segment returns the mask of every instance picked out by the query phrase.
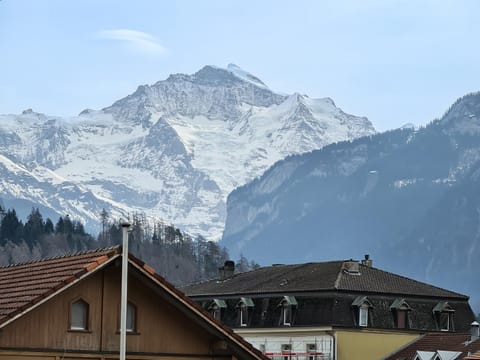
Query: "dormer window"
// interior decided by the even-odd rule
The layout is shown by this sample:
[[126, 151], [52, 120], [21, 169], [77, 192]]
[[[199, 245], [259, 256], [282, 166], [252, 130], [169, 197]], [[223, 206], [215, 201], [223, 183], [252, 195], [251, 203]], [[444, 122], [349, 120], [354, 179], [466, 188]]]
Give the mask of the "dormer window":
[[367, 298], [366, 296], [361, 296], [363, 297], [358, 297], [353, 301], [352, 306], [354, 308], [357, 322], [358, 326], [365, 327], [367, 327], [371, 321], [369, 318], [370, 318], [370, 314], [371, 310], [373, 307], [371, 303]]
[[208, 310], [212, 316], [214, 318], [217, 320], [221, 320], [221, 317], [222, 309], [225, 309], [227, 306], [224, 300], [217, 299], [213, 299], [213, 300], [208, 308]]
[[70, 330], [77, 331], [88, 331], [88, 319], [89, 307], [88, 303], [83, 300], [82, 298], [71, 303], [70, 324]]
[[254, 304], [251, 298], [244, 298], [242, 297], [238, 303], [237, 302], [236, 308], [238, 312], [239, 325], [242, 327], [246, 327], [248, 325], [249, 321], [249, 315], [250, 309], [254, 307]]
[[396, 328], [403, 329], [409, 328], [409, 322], [408, 313], [412, 310], [408, 303], [403, 299], [396, 299], [390, 307], [394, 318], [394, 324]]
[[453, 318], [455, 311], [448, 303], [447, 301], [441, 301], [434, 307], [433, 312], [436, 324], [438, 330], [443, 331], [454, 331], [454, 323]]
[[280, 324], [286, 326], [291, 326], [293, 322], [293, 312], [295, 307], [296, 309], [297, 303], [295, 297], [291, 296], [285, 296], [282, 300], [278, 305], [281, 309], [281, 311]]

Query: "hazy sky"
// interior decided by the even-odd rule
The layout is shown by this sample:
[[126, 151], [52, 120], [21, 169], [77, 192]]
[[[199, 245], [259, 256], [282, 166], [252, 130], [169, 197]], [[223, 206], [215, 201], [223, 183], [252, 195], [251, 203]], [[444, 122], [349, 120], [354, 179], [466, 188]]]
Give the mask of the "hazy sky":
[[185, 1], [13, 0], [0, 0], [0, 113], [18, 113], [27, 108], [53, 115], [75, 115], [85, 108], [102, 108], [134, 91], [139, 84], [150, 84], [166, 78], [170, 73], [194, 73], [206, 64], [221, 66], [234, 63], [262, 79], [271, 89], [286, 93], [299, 92], [314, 97], [331, 97], [345, 112], [367, 116], [380, 131], [400, 126], [408, 122], [424, 124], [441, 115], [455, 99], [469, 92], [480, 90], [480, 1], [364, 1], [308, 1], [254, 0]]

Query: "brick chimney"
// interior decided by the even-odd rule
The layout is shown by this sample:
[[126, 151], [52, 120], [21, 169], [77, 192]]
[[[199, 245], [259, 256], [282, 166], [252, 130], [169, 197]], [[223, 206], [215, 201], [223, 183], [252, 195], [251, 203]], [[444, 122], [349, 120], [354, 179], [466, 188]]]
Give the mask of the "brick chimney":
[[370, 255], [368, 254], [367, 253], [364, 257], [364, 260], [361, 261], [363, 265], [367, 266], [368, 267], [372, 267], [373, 263], [374, 262], [370, 259]]
[[219, 278], [220, 280], [224, 280], [229, 278], [233, 276], [235, 269], [235, 265], [234, 261], [228, 260], [227, 260], [222, 267], [219, 267]]

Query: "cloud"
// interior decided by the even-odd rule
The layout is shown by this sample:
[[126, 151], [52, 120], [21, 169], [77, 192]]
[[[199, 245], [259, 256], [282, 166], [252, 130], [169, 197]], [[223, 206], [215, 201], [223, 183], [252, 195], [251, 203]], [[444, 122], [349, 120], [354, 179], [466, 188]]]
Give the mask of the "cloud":
[[165, 55], [169, 50], [163, 46], [156, 37], [152, 35], [145, 32], [135, 30], [127, 29], [113, 29], [111, 30], [105, 30], [99, 31], [95, 34], [99, 38], [111, 40], [119, 41], [125, 44], [129, 47], [135, 50], [150, 54], [157, 55]]

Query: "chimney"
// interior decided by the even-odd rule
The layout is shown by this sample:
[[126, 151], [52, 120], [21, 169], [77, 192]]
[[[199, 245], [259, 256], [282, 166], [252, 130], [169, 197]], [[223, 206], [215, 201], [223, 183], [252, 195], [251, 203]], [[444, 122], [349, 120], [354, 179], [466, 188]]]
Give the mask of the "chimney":
[[470, 341], [472, 342], [478, 340], [480, 337], [480, 325], [477, 321], [473, 321], [470, 325], [471, 329], [471, 337]]
[[374, 262], [370, 259], [370, 255], [368, 254], [367, 253], [364, 257], [364, 260], [362, 260], [362, 264], [368, 267], [372, 267], [373, 263]]
[[235, 268], [235, 264], [234, 261], [228, 260], [226, 262], [225, 260], [224, 266], [220, 267], [219, 268], [219, 276], [220, 280], [224, 280], [229, 278], [233, 276]]

